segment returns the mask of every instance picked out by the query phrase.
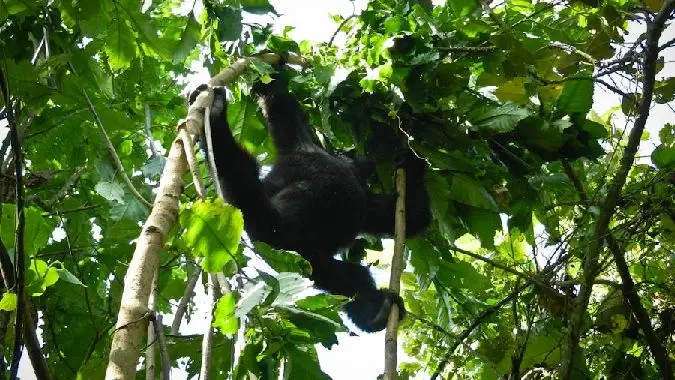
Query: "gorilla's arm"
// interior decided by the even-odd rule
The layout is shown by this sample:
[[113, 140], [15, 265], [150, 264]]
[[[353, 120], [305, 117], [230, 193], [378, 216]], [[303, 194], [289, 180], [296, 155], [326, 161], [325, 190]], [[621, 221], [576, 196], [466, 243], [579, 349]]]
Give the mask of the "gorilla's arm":
[[405, 315], [405, 308], [401, 297], [386, 289], [377, 289], [373, 280], [367, 268], [355, 263], [340, 261], [333, 258], [323, 256], [315, 259], [308, 257], [313, 269], [311, 277], [317, 287], [324, 289], [333, 294], [337, 294], [354, 298], [345, 307], [348, 316], [359, 328], [367, 332], [381, 331], [386, 325], [392, 304], [398, 304], [400, 313], [398, 318], [403, 319]]
[[[256, 82], [252, 90], [257, 96], [278, 153], [285, 154], [300, 151], [316, 151], [320, 149], [314, 144], [309, 131], [307, 116], [294, 96], [288, 91], [286, 79], [278, 73], [272, 76], [273, 80], [269, 83]], [[277, 70], [283, 70], [280, 66]]]
[[[281, 217], [279, 212], [266, 195], [259, 177], [259, 168], [255, 159], [241, 146], [237, 143], [231, 133], [227, 119], [227, 109], [226, 92], [224, 88], [218, 86], [214, 91], [215, 96], [210, 115], [211, 137], [214, 159], [218, 174], [218, 179], [226, 200], [241, 210], [245, 220], [246, 227], [250, 234], [259, 236], [258, 239], [274, 235], [281, 223]], [[199, 87], [196, 92], [191, 98], [191, 103], [200, 89]], [[205, 150], [207, 144], [202, 144]]]

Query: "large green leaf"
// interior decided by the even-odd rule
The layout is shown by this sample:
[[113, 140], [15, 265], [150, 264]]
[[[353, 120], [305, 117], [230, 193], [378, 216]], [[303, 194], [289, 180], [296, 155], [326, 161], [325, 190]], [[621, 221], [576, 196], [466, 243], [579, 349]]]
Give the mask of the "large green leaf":
[[139, 52], [139, 48], [136, 39], [136, 35], [125, 19], [118, 17], [111, 22], [110, 26], [107, 30], [107, 36], [105, 46], [105, 50], [108, 56], [111, 67], [115, 69], [126, 69], [131, 65], [131, 61], [136, 58]]
[[241, 211], [230, 205], [226, 204], [220, 199], [213, 201], [196, 201], [191, 208], [182, 210], [180, 218], [182, 226], [186, 229], [183, 238], [189, 247], [194, 250], [193, 255], [204, 257], [201, 265], [207, 271], [211, 273], [219, 271], [229, 262], [236, 259], [237, 252], [243, 228], [243, 218]]
[[557, 108], [561, 111], [568, 115], [577, 114], [585, 114], [590, 110], [593, 103], [593, 98], [594, 82], [590, 78], [587, 80], [571, 80], [566, 82], [563, 88], [563, 90], [557, 102]]
[[234, 335], [237, 331], [239, 325], [237, 317], [235, 315], [235, 303], [234, 294], [231, 292], [220, 298], [217, 302], [214, 314], [213, 326], [219, 330], [224, 335]]
[[[29, 256], [37, 254], [39, 250], [45, 247], [56, 226], [54, 221], [48, 218], [35, 208], [31, 207], [24, 209], [25, 219], [24, 244], [25, 254]], [[0, 221], [0, 238], [7, 249], [14, 249], [15, 245], [16, 217], [16, 210], [14, 205], [8, 204], [2, 204], [2, 215]]]
[[473, 112], [470, 116], [470, 121], [476, 128], [489, 130], [489, 131], [497, 133], [504, 133], [512, 131], [520, 121], [531, 115], [530, 112], [525, 109], [520, 107], [514, 103], [507, 103], [496, 107], [487, 107]]

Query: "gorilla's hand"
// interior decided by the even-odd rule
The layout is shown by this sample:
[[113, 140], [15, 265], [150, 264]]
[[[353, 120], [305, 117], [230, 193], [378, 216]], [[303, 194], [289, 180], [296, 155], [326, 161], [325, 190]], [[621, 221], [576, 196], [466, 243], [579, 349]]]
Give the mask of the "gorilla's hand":
[[375, 332], [385, 329], [392, 305], [397, 304], [399, 312], [399, 320], [405, 319], [406, 310], [402, 298], [397, 294], [388, 289], [379, 289], [375, 291], [362, 294], [358, 294], [355, 299], [346, 305], [345, 309], [350, 318], [359, 328], [367, 332]]

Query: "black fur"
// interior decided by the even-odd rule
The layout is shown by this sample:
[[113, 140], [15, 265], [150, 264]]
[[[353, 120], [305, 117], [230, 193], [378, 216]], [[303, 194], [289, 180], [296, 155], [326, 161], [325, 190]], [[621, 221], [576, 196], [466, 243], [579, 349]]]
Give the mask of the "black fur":
[[[349, 246], [359, 233], [393, 234], [395, 194], [380, 195], [370, 192], [365, 181], [373, 173], [374, 165], [363, 158], [352, 159], [341, 156], [332, 156], [312, 141], [306, 116], [296, 99], [289, 93], [283, 80], [278, 75], [269, 85], [258, 84], [253, 88], [258, 97], [277, 151], [276, 163], [264, 179], [259, 180], [259, 168], [255, 159], [234, 140], [227, 123], [225, 90], [217, 87], [210, 120], [215, 162], [218, 171], [220, 184], [228, 201], [243, 211], [246, 231], [251, 239], [265, 242], [277, 248], [296, 251], [311, 263], [313, 270], [311, 278], [319, 288], [354, 299], [345, 306], [347, 314], [360, 329], [370, 332], [380, 330], [385, 327], [391, 305], [395, 303], [401, 308], [401, 318], [406, 314], [403, 302], [399, 296], [385, 289], [377, 289], [368, 269], [358, 264], [338, 260], [333, 257], [339, 248]], [[423, 181], [425, 163], [409, 153], [403, 165], [407, 170], [407, 229], [410, 235], [421, 232], [430, 221], [429, 201]]]

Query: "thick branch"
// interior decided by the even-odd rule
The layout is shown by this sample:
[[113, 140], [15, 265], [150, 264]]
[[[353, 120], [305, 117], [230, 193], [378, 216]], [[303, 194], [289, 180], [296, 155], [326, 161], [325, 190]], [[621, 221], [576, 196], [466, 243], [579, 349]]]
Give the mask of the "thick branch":
[[183, 178], [187, 165], [181, 140], [175, 140], [169, 152], [168, 160], [163, 172], [154, 206], [148, 219], [144, 225], [136, 244], [136, 248], [125, 277], [125, 285], [123, 293], [115, 331], [113, 337], [106, 378], [113, 379], [134, 379], [137, 361], [141, 350], [144, 346], [143, 337], [147, 327], [148, 303], [152, 280], [157, 269], [159, 261], [159, 254], [163, 248], [169, 230], [176, 222], [178, 215], [178, 199], [183, 190]]
[[646, 47], [644, 59], [643, 92], [639, 110], [639, 115], [631, 132], [616, 175], [608, 190], [607, 194], [596, 223], [595, 232], [585, 256], [583, 271], [584, 281], [581, 286], [578, 301], [571, 315], [567, 340], [563, 346], [563, 353], [560, 374], [561, 379], [573, 379], [573, 359], [579, 343], [582, 327], [583, 316], [588, 305], [592, 291], [592, 284], [599, 271], [599, 265], [598, 260], [601, 249], [622, 188], [632, 166], [649, 113], [653, 94], [657, 59], [659, 50], [658, 41], [662, 33], [666, 20], [675, 7], [675, 0], [667, 0], [653, 22], [648, 26]]

